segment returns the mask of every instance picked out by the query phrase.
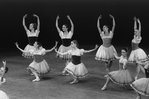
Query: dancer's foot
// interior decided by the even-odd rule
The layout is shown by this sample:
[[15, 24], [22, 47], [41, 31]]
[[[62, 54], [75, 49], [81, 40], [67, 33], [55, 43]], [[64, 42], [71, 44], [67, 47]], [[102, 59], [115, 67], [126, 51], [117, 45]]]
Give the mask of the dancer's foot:
[[36, 82], [37, 82], [41, 80], [38, 78], [35, 79], [31, 81]]
[[69, 83], [72, 84], [78, 83], [78, 81], [79, 80], [75, 79], [71, 82]]
[[101, 89], [102, 91], [106, 90], [107, 86], [104, 85]]

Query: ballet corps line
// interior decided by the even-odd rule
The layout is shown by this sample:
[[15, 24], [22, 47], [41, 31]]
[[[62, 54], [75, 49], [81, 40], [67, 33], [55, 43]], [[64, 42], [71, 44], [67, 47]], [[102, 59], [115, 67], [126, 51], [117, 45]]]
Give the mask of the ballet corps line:
[[[54, 49], [57, 54], [56, 53], [56, 57], [65, 60], [66, 64], [65, 62], [66, 67], [62, 70], [62, 75], [70, 75], [73, 79], [73, 81], [69, 84], [74, 84], [79, 82], [80, 79], [85, 77], [89, 74], [87, 69], [83, 63], [81, 61], [81, 56], [86, 53], [89, 53], [93, 51], [97, 50], [95, 57], [96, 60], [104, 61], [106, 70], [106, 75], [103, 77], [106, 77], [106, 81], [104, 85], [101, 89], [102, 91], [107, 89], [108, 85], [111, 81], [116, 84], [124, 85], [125, 86], [130, 85], [135, 91], [137, 95], [137, 99], [142, 99], [141, 95], [148, 96], [149, 96], [149, 60], [147, 55], [144, 51], [144, 50], [139, 47], [139, 43], [140, 43], [142, 39], [141, 34], [141, 23], [139, 18], [134, 17], [134, 36], [131, 42], [132, 46], [132, 50], [129, 57], [127, 55], [128, 51], [127, 47], [122, 48], [121, 50], [121, 54], [119, 57], [116, 50], [112, 44], [112, 39], [114, 35], [115, 24], [115, 20], [113, 16], [109, 14], [109, 16], [112, 20], [113, 24], [112, 28], [110, 31], [107, 25], [104, 25], [102, 29], [101, 29], [100, 25], [100, 21], [102, 18], [101, 14], [98, 18], [97, 23], [97, 28], [99, 32], [101, 38], [103, 42], [103, 44], [99, 46], [95, 44], [95, 48], [88, 50], [86, 50], [82, 48], [80, 50], [77, 40], [72, 40], [72, 37], [74, 33], [74, 25], [69, 15], [67, 18], [70, 21], [71, 27], [69, 32], [68, 26], [67, 24], [63, 24], [61, 29], [59, 28], [58, 21], [61, 17], [57, 16], [56, 21], [56, 28], [62, 41], [62, 43], [58, 49], [57, 50], [57, 46], [58, 42], [56, 41], [54, 46], [50, 49], [44, 49], [39, 41], [38, 43], [38, 39], [40, 31], [40, 21], [38, 16], [34, 14], [33, 16], [38, 19], [37, 20], [37, 24], [32, 22], [29, 26], [29, 30], [26, 26], [25, 23], [25, 18], [27, 17], [27, 13], [23, 18], [23, 26], [26, 32], [28, 39], [29, 44], [23, 49], [20, 48], [18, 43], [15, 43], [16, 47], [24, 54], [21, 55], [27, 58], [33, 58], [33, 60], [27, 68], [28, 72], [35, 76], [34, 80], [31, 81], [35, 82], [40, 81], [44, 75], [48, 73], [51, 69], [46, 61], [43, 56], [47, 53], [53, 51]], [[136, 64], [136, 72], [137, 72], [135, 77], [132, 76], [127, 68], [128, 63], [132, 64], [130, 63]], [[117, 59], [120, 60], [119, 61], [119, 69], [115, 71], [110, 71], [112, 64], [113, 60]], [[4, 76], [6, 69], [7, 68], [2, 68], [4, 69], [0, 69], [1, 78], [0, 83], [1, 85], [4, 81]], [[141, 70], [147, 76], [142, 78], [138, 79], [138, 76]], [[4, 91], [0, 92], [0, 96], [1, 98], [1, 94], [7, 98], [4, 99], [8, 99], [8, 98]], [[6, 63], [7, 62], [3, 61], [3, 67], [6, 67]], [[137, 27], [137, 23], [139, 24]]]

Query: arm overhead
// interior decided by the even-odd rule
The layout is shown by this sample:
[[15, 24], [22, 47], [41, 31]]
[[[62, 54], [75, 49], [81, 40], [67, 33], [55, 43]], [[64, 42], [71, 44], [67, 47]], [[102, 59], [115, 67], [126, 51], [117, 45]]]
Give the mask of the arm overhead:
[[113, 16], [112, 15], [108, 15], [112, 18], [113, 22], [112, 31], [112, 33], [114, 33], [115, 27], [115, 20]]
[[27, 32], [28, 29], [27, 28], [25, 24], [25, 19], [27, 15], [27, 14], [23, 16], [23, 23], [22, 21], [23, 25], [23, 26], [26, 32]]
[[56, 22], [56, 28], [59, 33], [60, 33], [61, 30], [60, 29], [58, 26], [59, 15], [58, 17], [57, 15]]
[[98, 18], [97, 23], [97, 27], [100, 34], [102, 33], [100, 26], [100, 19], [102, 18], [101, 14]]
[[74, 25], [69, 15], [67, 17], [69, 20], [71, 24], [71, 32], [74, 33]]
[[134, 32], [137, 28], [137, 25], [136, 20], [137, 20], [135, 16], [134, 19]]
[[139, 29], [138, 29], [141, 36], [141, 23], [139, 19], [137, 19], [137, 21], [139, 24]]
[[40, 19], [39, 18], [36, 14], [32, 15], [37, 18], [37, 30], [40, 31]]

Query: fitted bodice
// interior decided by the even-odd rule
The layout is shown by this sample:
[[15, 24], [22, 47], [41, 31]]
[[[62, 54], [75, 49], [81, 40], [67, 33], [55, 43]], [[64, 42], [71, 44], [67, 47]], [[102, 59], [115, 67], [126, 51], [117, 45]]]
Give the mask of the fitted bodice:
[[72, 55], [72, 63], [76, 65], [81, 63], [81, 56]]
[[108, 36], [103, 33], [105, 32], [102, 32], [100, 36], [101, 36], [103, 42], [103, 46], [107, 47], [111, 46], [112, 38], [113, 38], [113, 34], [110, 30], [110, 32]]
[[140, 43], [142, 38], [140, 37], [139, 39], [139, 37], [134, 35], [134, 37], [131, 43], [132, 47], [132, 50], [138, 49], [139, 47], [139, 43]]

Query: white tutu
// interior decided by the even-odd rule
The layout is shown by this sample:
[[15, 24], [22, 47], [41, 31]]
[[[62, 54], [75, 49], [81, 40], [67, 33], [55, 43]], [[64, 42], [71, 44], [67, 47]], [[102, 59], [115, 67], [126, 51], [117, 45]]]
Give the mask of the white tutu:
[[131, 51], [128, 61], [130, 62], [143, 61], [147, 59], [147, 56], [145, 52], [143, 52], [145, 51], [140, 48], [139, 48], [135, 50], [133, 50]]
[[130, 85], [134, 90], [140, 94], [145, 96], [149, 96], [149, 78], [141, 78], [137, 80], [136, 80]]
[[33, 54], [32, 53], [35, 49], [35, 47], [28, 44], [25, 48], [24, 51], [28, 51], [22, 54], [22, 56], [24, 56], [26, 58], [33, 58]]
[[127, 85], [131, 84], [134, 80], [134, 79], [131, 75], [127, 69], [126, 70], [122, 69], [123, 70], [113, 71], [111, 72], [106, 75], [107, 78], [108, 76], [111, 80], [113, 82], [117, 84], [123, 85]]
[[77, 65], [75, 65], [71, 62], [65, 67], [64, 71], [65, 70], [69, 73], [73, 75], [74, 77], [78, 78], [82, 78], [86, 76], [87, 76], [88, 72], [88, 71], [84, 64], [82, 63], [81, 63]]
[[[59, 52], [63, 53], [68, 51], [72, 49], [72, 47], [70, 46], [66, 47], [66, 46], [61, 45], [58, 50], [58, 52]], [[57, 54], [57, 57], [61, 58], [65, 60], [67, 60], [71, 59], [71, 55], [67, 54], [68, 55], [63, 55]]]
[[38, 63], [34, 61], [31, 63], [27, 69], [29, 69], [30, 71], [30, 69], [35, 71], [36, 72], [40, 75], [43, 75], [49, 72], [50, 70], [50, 68], [48, 64], [44, 59], [43, 61], [42, 61]]
[[105, 47], [102, 45], [101, 45], [98, 50], [96, 54], [95, 60], [96, 58], [96, 60], [109, 61], [116, 59], [115, 58], [113, 54], [115, 53], [117, 56], [117, 53], [113, 45], [112, 45], [109, 47]]
[[1, 90], [0, 91], [0, 99], [9, 99], [9, 98], [5, 92]]

